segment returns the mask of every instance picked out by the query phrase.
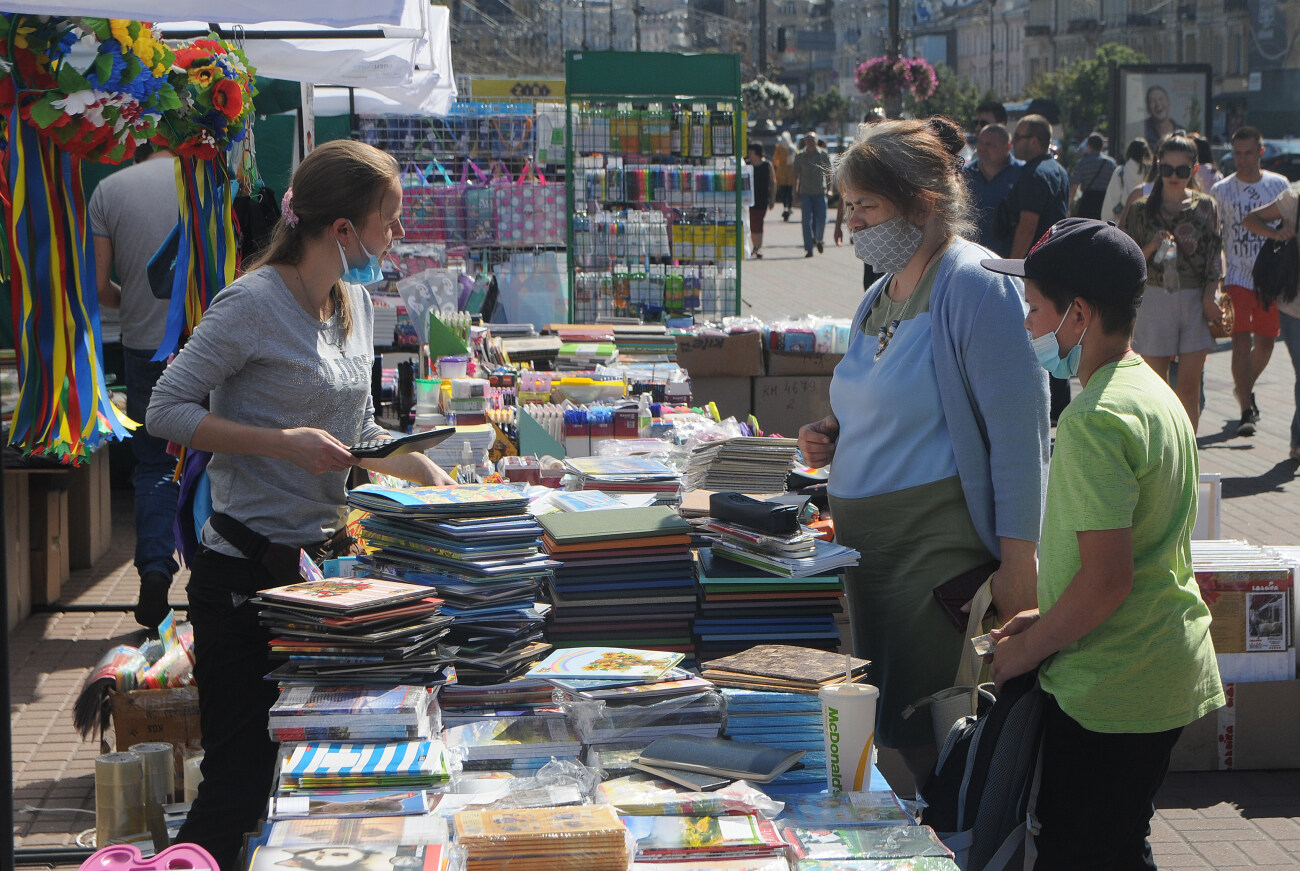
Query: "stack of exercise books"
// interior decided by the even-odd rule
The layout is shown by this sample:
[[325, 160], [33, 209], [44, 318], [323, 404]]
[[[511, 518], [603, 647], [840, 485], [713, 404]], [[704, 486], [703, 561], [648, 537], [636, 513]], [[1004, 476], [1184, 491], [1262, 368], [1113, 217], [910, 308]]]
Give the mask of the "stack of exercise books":
[[662, 735], [691, 735], [710, 738], [720, 735], [726, 719], [725, 702], [711, 683], [674, 666], [682, 660], [682, 654], [623, 648], [577, 648], [558, 650], [530, 671], [530, 676], [545, 678], [563, 692], [561, 699], [584, 746], [611, 743], [647, 744]]
[[443, 687], [440, 697], [442, 724], [448, 728], [489, 718], [505, 716], [555, 716], [562, 715], [553, 698], [556, 687], [544, 680], [521, 676], [495, 684], [477, 685], [456, 683]]
[[436, 688], [405, 685], [391, 687], [355, 686], [284, 686], [269, 713], [270, 738], [278, 742], [299, 742], [313, 740], [372, 742], [436, 737], [441, 730]]
[[[262, 607], [259, 619], [271, 632], [270, 652], [272, 659], [283, 660], [269, 675], [284, 684], [438, 685], [450, 678], [445, 670], [453, 658], [440, 642], [447, 634], [451, 618], [439, 613], [443, 602], [428, 587], [374, 578], [316, 578], [259, 592], [256, 602]], [[305, 574], [315, 566], [304, 566]]]
[[658, 364], [675, 362], [677, 353], [676, 337], [668, 334], [664, 326], [656, 324], [638, 324], [636, 325], [618, 325], [614, 327], [614, 339], [618, 349], [619, 361], [625, 365], [644, 364]]
[[819, 538], [811, 528], [804, 526], [791, 535], [776, 535], [762, 532], [737, 524], [711, 518], [705, 521], [697, 521], [703, 533], [711, 539], [714, 556], [742, 563], [775, 575], [797, 578], [820, 576], [836, 573], [839, 569], [857, 565], [860, 555], [856, 550]]
[[827, 783], [821, 705], [818, 696], [801, 693], [723, 688], [728, 713], [726, 736], [733, 740], [748, 743], [761, 743], [788, 750], [804, 751], [801, 768], [784, 772], [764, 788], [774, 794], [790, 794], [821, 791]]
[[466, 853], [466, 871], [598, 871], [625, 871], [629, 863], [626, 827], [608, 804], [571, 807], [506, 810], [459, 811], [453, 818], [456, 842]]
[[695, 615], [696, 583], [689, 524], [666, 507], [651, 507], [597, 512], [548, 514], [538, 519], [544, 529], [543, 544], [548, 555], [558, 563], [551, 581], [553, 606], [547, 620], [547, 640], [558, 648], [582, 646], [618, 646], [677, 652], [693, 660], [692, 622]]
[[779, 856], [790, 848], [773, 823], [757, 815], [737, 814], [725, 816], [623, 816], [622, 820], [636, 840], [637, 860], [641, 862], [703, 862], [743, 859], [748, 860]]
[[507, 771], [519, 774], [532, 774], [553, 758], [578, 760], [582, 744], [564, 717], [523, 716], [490, 718], [448, 728], [443, 735], [449, 752], [458, 757], [464, 771]]
[[364, 845], [336, 844], [317, 841], [298, 847], [255, 846], [248, 871], [282, 871], [286, 868], [317, 868], [336, 867], [313, 861], [316, 857], [330, 857], [355, 858], [356, 862], [346, 867], [362, 869], [403, 869], [407, 871], [444, 871], [449, 868], [451, 858], [448, 844], [396, 845], [365, 839]]
[[439, 741], [404, 741], [377, 743], [313, 742], [289, 745], [280, 767], [280, 790], [387, 789], [427, 789], [446, 782], [451, 777], [446, 748]]
[[781, 493], [785, 491], [787, 478], [794, 467], [798, 439], [773, 437], [740, 436], [720, 441], [704, 442], [695, 446], [691, 452], [684, 482], [687, 490], [705, 489], [713, 491], [733, 491], [756, 494]]
[[895, 794], [887, 788], [877, 790], [843, 793], [822, 793], [786, 797], [782, 819], [793, 825], [812, 829], [914, 826], [917, 822], [903, 807]]
[[527, 513], [527, 498], [509, 485], [468, 485], [454, 488], [357, 488], [348, 496], [352, 505], [370, 512], [360, 520], [361, 538], [373, 551], [361, 559], [362, 571], [373, 576], [397, 579], [433, 587], [444, 601], [443, 612], [452, 618], [448, 643], [455, 645], [458, 680], [470, 683], [496, 683], [516, 676], [551, 649], [544, 641], [545, 605], [539, 605], [542, 584], [555, 564], [539, 551], [540, 526]]
[[1292, 680], [1296, 674], [1295, 574], [1293, 565], [1283, 553], [1235, 540], [1199, 540], [1192, 543], [1193, 568], [1202, 594], [1213, 618], [1210, 630], [1216, 653], [1221, 680], [1226, 683]]
[[719, 686], [746, 689], [801, 693], [815, 695], [823, 687], [846, 682], [846, 667], [856, 683], [865, 676], [869, 661], [811, 648], [786, 645], [759, 645], [741, 653], [703, 663], [702, 676]]
[[842, 613], [843, 586], [840, 577], [834, 573], [796, 578], [780, 576], [740, 563], [716, 557], [712, 548], [700, 548], [698, 552], [699, 607], [694, 626], [697, 653], [702, 662], [740, 652], [762, 643], [787, 643], [828, 650], [837, 650], [842, 642], [835, 615]]
[[555, 367], [557, 371], [590, 371], [598, 365], [611, 365], [619, 359], [619, 349], [613, 342], [565, 342], [560, 345], [555, 357]]
[[606, 493], [649, 494], [655, 496], [656, 504], [675, 505], [681, 500], [681, 474], [666, 463], [649, 457], [633, 456], [568, 457], [565, 461], [566, 469], [577, 478], [580, 490], [598, 490]]
[[786, 824], [782, 829], [783, 835], [792, 845], [800, 860], [889, 860], [921, 858], [952, 859], [954, 855], [930, 827], [921, 825], [913, 826], [855, 827], [836, 827], [814, 828]]

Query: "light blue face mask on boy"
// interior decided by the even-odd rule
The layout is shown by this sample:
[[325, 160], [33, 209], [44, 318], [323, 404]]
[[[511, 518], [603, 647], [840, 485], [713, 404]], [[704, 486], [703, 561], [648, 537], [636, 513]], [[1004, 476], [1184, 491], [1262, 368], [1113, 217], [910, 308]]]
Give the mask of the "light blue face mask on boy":
[[1066, 379], [1077, 375], [1080, 363], [1083, 336], [1086, 335], [1086, 327], [1075, 346], [1062, 359], [1056, 334], [1064, 323], [1069, 314], [1068, 308], [1066, 314], [1062, 319], [1056, 330], [1031, 340], [1031, 345], [1039, 362], [1051, 376], [1061, 379]]
[[[383, 277], [379, 259], [376, 255], [370, 253], [361, 241], [358, 233], [358, 241], [361, 246], [362, 251], [367, 257], [366, 263], [356, 267], [350, 266], [345, 252], [340, 242], [336, 239], [344, 269], [342, 280], [349, 283], [367, 285], [380, 281]], [[355, 228], [349, 220], [349, 225], [356, 234]]]

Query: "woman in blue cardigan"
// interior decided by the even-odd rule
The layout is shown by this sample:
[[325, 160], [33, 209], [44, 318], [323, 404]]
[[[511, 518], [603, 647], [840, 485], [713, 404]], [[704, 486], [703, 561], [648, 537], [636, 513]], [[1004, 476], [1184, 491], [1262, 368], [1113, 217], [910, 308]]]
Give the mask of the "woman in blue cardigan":
[[989, 252], [962, 237], [972, 232], [970, 200], [954, 159], [924, 121], [892, 121], [861, 128], [860, 139], [837, 161], [831, 182], [842, 192], [857, 256], [885, 275], [870, 288], [857, 311], [849, 349], [835, 371], [830, 390], [832, 415], [800, 429], [800, 447], [809, 466], [833, 465], [828, 485], [838, 541], [861, 551], [862, 561], [846, 578], [855, 655], [872, 660], [871, 679], [881, 690], [876, 743], [900, 750], [918, 784], [936, 757], [927, 709], [904, 720], [902, 710], [921, 697], [951, 686], [965, 639], [935, 601], [934, 587], [989, 565], [996, 609], [1005, 618], [1035, 604], [1036, 552], [1049, 452], [1047, 379], [1030, 345], [1020, 284], [980, 268]]

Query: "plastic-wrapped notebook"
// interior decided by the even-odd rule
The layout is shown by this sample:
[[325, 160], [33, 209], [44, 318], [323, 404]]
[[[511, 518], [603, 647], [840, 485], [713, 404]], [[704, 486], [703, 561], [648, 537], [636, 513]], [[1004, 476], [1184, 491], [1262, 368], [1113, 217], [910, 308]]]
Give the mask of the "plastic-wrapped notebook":
[[259, 846], [255, 850], [248, 867], [250, 871], [282, 871], [286, 868], [316, 867], [310, 861], [317, 856], [351, 856], [359, 854], [365, 859], [364, 869], [405, 869], [409, 871], [446, 871], [450, 857], [449, 845], [441, 844], [396, 846], [379, 842], [367, 844], [363, 850], [355, 846], [323, 843], [294, 847]]
[[917, 857], [934, 857], [951, 858], [954, 854], [940, 840], [932, 828], [923, 826], [892, 826], [881, 828], [808, 828], [793, 826], [786, 829], [785, 833], [802, 859], [887, 859]]
[[[815, 692], [819, 687], [843, 682], [845, 674], [845, 656], [833, 652], [789, 645], [758, 645], [740, 653], [703, 663], [702, 676], [719, 685], [753, 689], [786, 687], [793, 691]], [[855, 679], [865, 674], [869, 661], [853, 658], [850, 662]]]
[[754, 744], [747, 744], [728, 740], [681, 736], [666, 736], [653, 741], [642, 753], [639, 760], [654, 767], [665, 767], [718, 775], [760, 783], [769, 782], [795, 765], [805, 755], [803, 750], [791, 750]]
[[591, 679], [635, 677], [650, 682], [659, 681], [684, 658], [683, 654], [648, 650], [607, 647], [579, 647], [555, 651], [527, 672], [529, 677], [551, 678], [555, 677]]
[[270, 824], [266, 845], [273, 847], [315, 846], [321, 844], [365, 846], [372, 844], [412, 845], [417, 844], [445, 844], [450, 842], [449, 827], [445, 819], [436, 815], [412, 816], [327, 818], [323, 817], [277, 821]]

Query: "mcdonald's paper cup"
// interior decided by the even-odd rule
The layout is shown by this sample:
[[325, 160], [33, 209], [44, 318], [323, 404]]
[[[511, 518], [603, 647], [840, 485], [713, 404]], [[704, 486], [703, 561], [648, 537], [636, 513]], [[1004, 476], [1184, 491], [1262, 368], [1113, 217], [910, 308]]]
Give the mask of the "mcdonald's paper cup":
[[853, 792], [869, 790], [872, 751], [879, 691], [875, 686], [861, 684], [842, 684], [823, 687], [819, 692], [822, 708], [827, 770], [827, 787], [830, 792]]

